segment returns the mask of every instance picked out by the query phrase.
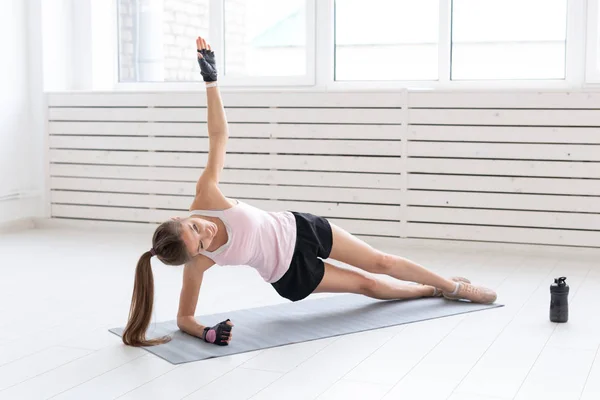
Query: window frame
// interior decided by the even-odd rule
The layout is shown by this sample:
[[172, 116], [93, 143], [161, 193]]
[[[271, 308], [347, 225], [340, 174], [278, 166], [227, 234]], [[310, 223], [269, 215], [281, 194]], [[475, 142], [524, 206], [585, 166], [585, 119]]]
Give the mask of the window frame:
[[[594, 39], [599, 29], [598, 16], [586, 11], [598, 10], [600, 0], [568, 0], [565, 75], [564, 79], [517, 80], [466, 80], [454, 81], [450, 79], [451, 57], [451, 20], [452, 0], [439, 0], [440, 12], [438, 80], [424, 81], [334, 81], [335, 27], [334, 0], [306, 0], [307, 8], [307, 75], [300, 77], [229, 77], [221, 75], [219, 82], [224, 91], [270, 90], [315, 91], [377, 90], [382, 91], [396, 91], [400, 89], [427, 90], [496, 90], [533, 89], [566, 90], [580, 89], [600, 83], [600, 62], [596, 74], [591, 64], [597, 51], [595, 45], [600, 43], [600, 39]], [[118, 76], [113, 89], [120, 91], [194, 91], [203, 90], [203, 82], [118, 82]], [[221, 71], [222, 70], [224, 38], [223, 21], [223, 2], [219, 0], [210, 0], [210, 21], [209, 32]], [[114, 50], [116, 64], [118, 62], [118, 41]]]
[[[316, 0], [304, 0], [306, 5], [306, 74], [302, 76], [264, 77], [228, 77], [224, 72], [224, 49], [226, 45], [224, 27], [224, 0], [209, 0], [209, 39], [216, 56], [217, 66], [219, 73], [219, 85], [224, 88], [283, 87], [281, 86], [298, 87], [308, 86], [314, 87], [315, 79], [316, 7]], [[200, 81], [196, 82], [191, 81], [171, 82], [120, 82], [117, 75], [114, 89], [127, 91], [134, 90], [197, 90], [202, 88], [204, 84]], [[115, 45], [116, 62], [119, 69], [118, 46], [118, 41]], [[116, 13], [114, 17], [117, 21], [114, 26], [118, 26], [118, 17]], [[119, 0], [114, 0], [116, 4]]]
[[[366, 89], [389, 90], [407, 89], [440, 90], [463, 89], [467, 90], [492, 89], [570, 89], [581, 87], [584, 82], [584, 70], [582, 61], [585, 57], [585, 44], [586, 34], [585, 27], [586, 5], [587, 1], [599, 2], [600, 0], [567, 0], [567, 25], [565, 63], [565, 79], [532, 79], [500, 80], [487, 79], [467, 80], [451, 80], [451, 60], [452, 0], [439, 0], [440, 11], [439, 16], [440, 22], [438, 52], [438, 80], [424, 81], [408, 81], [404, 80], [384, 81], [330, 81], [327, 86], [327, 90], [357, 90]], [[335, 17], [332, 5], [330, 16], [332, 22]], [[335, 43], [331, 41], [331, 53], [335, 50]], [[326, 0], [331, 3], [335, 0]]]
[[600, 8], [599, 0], [588, 0], [586, 14], [587, 14], [586, 25], [587, 40], [586, 41], [585, 74], [585, 84], [591, 86], [596, 86], [600, 85], [600, 64], [598, 47], [600, 44], [600, 19], [598, 15]]

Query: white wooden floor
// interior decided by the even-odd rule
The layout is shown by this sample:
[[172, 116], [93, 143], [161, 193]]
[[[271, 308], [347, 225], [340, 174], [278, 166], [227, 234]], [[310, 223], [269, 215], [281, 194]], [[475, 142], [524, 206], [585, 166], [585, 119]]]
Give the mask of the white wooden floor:
[[[140, 349], [127, 347], [106, 329], [124, 324], [128, 311], [134, 268], [140, 253], [150, 247], [149, 234], [107, 231], [91, 227], [87, 229], [42, 229], [0, 235], [0, 399], [246, 399], [440, 399], [463, 400], [509, 399], [600, 399], [600, 264], [576, 251], [559, 256], [541, 252], [521, 253], [413, 248], [386, 250], [407, 256], [445, 275], [461, 274], [495, 288], [505, 308], [395, 327], [176, 366]], [[284, 301], [248, 267], [216, 268], [207, 273], [200, 297], [197, 314], [228, 311]], [[156, 264], [154, 268], [156, 284], [155, 321], [175, 319], [182, 269]], [[555, 276], [567, 275], [571, 290], [570, 323], [558, 325], [548, 322], [549, 286]]]

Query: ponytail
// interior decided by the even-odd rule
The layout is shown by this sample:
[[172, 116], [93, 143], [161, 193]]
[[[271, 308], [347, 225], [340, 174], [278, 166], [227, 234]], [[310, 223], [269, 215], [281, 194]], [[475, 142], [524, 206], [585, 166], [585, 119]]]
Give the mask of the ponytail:
[[136, 267], [134, 286], [128, 321], [122, 336], [123, 342], [127, 345], [139, 347], [140, 346], [150, 346], [162, 344], [171, 340], [168, 336], [154, 339], [146, 339], [145, 335], [151, 320], [154, 297], [154, 282], [151, 264], [152, 253], [148, 251], [141, 256]]
[[169, 265], [184, 265], [190, 258], [186, 250], [185, 244], [181, 238], [181, 222], [177, 220], [170, 220], [159, 225], [155, 231], [152, 241], [152, 250], [144, 253], [140, 258], [136, 268], [133, 292], [129, 314], [129, 318], [122, 337], [124, 343], [133, 346], [150, 346], [162, 344], [171, 340], [170, 336], [147, 340], [145, 336], [151, 320], [154, 298], [154, 281], [151, 266], [151, 258], [155, 254], [162, 263]]

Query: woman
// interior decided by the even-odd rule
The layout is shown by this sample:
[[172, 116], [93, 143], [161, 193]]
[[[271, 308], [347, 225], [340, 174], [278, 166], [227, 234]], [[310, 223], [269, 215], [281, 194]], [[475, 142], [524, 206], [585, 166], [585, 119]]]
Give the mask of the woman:
[[[378, 251], [323, 218], [311, 214], [291, 212], [265, 212], [244, 203], [227, 198], [219, 189], [219, 176], [224, 164], [225, 151], [228, 134], [226, 117], [218, 88], [214, 54], [203, 38], [197, 38], [197, 54], [201, 72], [207, 88], [207, 115], [209, 138], [209, 153], [206, 167], [197, 183], [195, 198], [190, 208], [191, 215], [185, 219], [175, 218], [160, 225], [154, 233], [151, 250], [142, 255], [137, 265], [129, 320], [123, 334], [123, 343], [134, 346], [148, 346], [168, 342], [168, 337], [149, 340], [144, 336], [151, 320], [154, 287], [150, 260], [155, 254], [161, 262], [170, 265], [184, 265], [183, 280], [177, 322], [182, 331], [218, 345], [227, 345], [232, 338], [231, 331], [233, 324], [228, 319], [212, 327], [201, 326], [195, 319], [194, 315], [204, 272], [214, 265], [247, 265], [256, 269], [265, 281], [269, 282], [280, 295], [292, 301], [299, 301], [312, 293], [325, 292], [341, 292], [361, 294], [378, 299], [405, 299], [436, 296], [482, 303], [493, 303], [496, 299], [495, 291], [472, 285], [464, 278], [446, 279], [406, 259]], [[376, 279], [371, 274], [385, 274], [401, 280], [416, 282], [422, 285], [408, 285]], [[351, 265], [367, 272], [359, 272], [340, 268], [322, 261], [329, 258]]]

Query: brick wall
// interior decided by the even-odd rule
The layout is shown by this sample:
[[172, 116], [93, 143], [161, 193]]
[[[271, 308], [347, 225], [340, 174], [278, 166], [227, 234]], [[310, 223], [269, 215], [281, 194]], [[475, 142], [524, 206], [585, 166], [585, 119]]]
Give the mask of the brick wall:
[[209, 13], [208, 0], [164, 0], [164, 13], [163, 30], [164, 34], [165, 76], [165, 81], [187, 81], [200, 80], [199, 68], [196, 60], [195, 43], [197, 36], [208, 36], [209, 28]]
[[135, 76], [133, 55], [134, 51], [133, 28], [134, 0], [120, 0], [119, 3], [119, 77], [120, 81], [128, 82], [133, 81]]
[[[208, 36], [209, 30], [209, 0], [164, 0], [163, 11], [162, 31], [164, 62], [164, 81], [196, 81], [201, 79], [195, 53], [195, 40], [197, 36]], [[135, 70], [135, 57], [136, 23], [135, 19], [136, 11], [136, 3], [143, 3], [143, 0], [119, 0], [119, 7], [119, 60], [120, 82], [133, 82], [137, 81]], [[243, 43], [244, 38], [243, 34], [245, 27], [245, 0], [227, 0], [226, 7], [227, 39], [231, 45], [237, 42]], [[242, 53], [228, 60], [228, 66], [245, 63], [245, 57]]]

